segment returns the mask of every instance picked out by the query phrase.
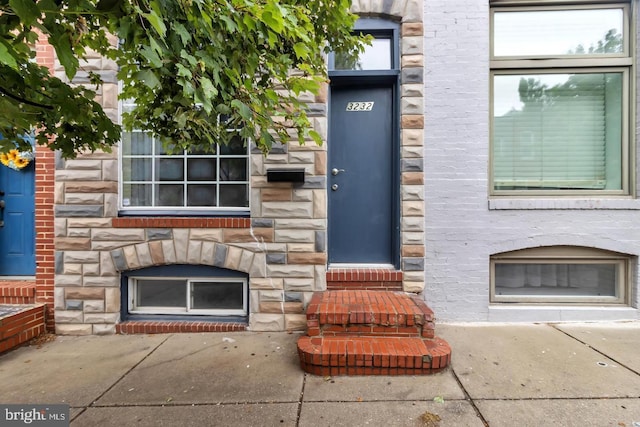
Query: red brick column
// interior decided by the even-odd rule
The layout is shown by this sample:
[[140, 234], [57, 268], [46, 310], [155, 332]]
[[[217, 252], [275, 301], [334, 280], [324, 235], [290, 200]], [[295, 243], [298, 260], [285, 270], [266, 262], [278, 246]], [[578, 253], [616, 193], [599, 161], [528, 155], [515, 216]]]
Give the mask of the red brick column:
[[[54, 331], [55, 324], [54, 313], [55, 248], [54, 241], [54, 218], [55, 164], [55, 153], [44, 146], [36, 147], [35, 177], [35, 229], [36, 239], [35, 243], [36, 253], [36, 302], [46, 303], [46, 326], [48, 331]], [[46, 37], [41, 35], [35, 46], [37, 63], [49, 68], [52, 74], [54, 73], [55, 56], [53, 47], [49, 44]]]

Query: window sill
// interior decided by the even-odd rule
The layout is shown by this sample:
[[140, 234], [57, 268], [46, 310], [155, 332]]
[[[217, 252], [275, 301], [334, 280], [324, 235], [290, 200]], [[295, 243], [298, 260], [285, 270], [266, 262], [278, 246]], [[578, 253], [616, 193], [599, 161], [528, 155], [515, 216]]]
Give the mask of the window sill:
[[592, 198], [588, 199], [582, 198], [538, 198], [524, 199], [502, 198], [488, 199], [488, 206], [489, 210], [640, 210], [640, 200], [628, 198]]
[[217, 217], [213, 218], [193, 217], [139, 217], [123, 217], [113, 218], [112, 225], [115, 228], [251, 228], [251, 219], [238, 217]]
[[637, 309], [626, 306], [611, 306], [603, 305], [581, 306], [555, 305], [536, 305], [519, 304], [515, 305], [493, 305], [489, 306], [488, 320], [494, 322], [537, 322], [582, 321], [612, 321], [635, 320], [639, 319], [639, 313]]

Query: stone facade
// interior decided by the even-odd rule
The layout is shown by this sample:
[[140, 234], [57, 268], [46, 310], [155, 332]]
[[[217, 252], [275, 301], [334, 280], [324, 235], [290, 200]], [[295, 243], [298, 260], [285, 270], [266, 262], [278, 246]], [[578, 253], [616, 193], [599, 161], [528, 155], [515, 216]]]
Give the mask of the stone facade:
[[[249, 328], [253, 330], [297, 330], [306, 328], [304, 310], [313, 293], [326, 288], [327, 254], [327, 142], [322, 147], [309, 140], [303, 146], [295, 143], [275, 147], [267, 157], [256, 151], [250, 155], [251, 180], [250, 218], [118, 218], [118, 188], [119, 170], [117, 148], [111, 153], [81, 154], [76, 160], [57, 160], [55, 180], [55, 330], [61, 334], [113, 334], [120, 319], [120, 273], [126, 270], [171, 264], [211, 265], [246, 272], [249, 276], [250, 304]], [[401, 166], [401, 265], [404, 291], [421, 292], [424, 287], [424, 141], [424, 91], [423, 2], [418, 0], [361, 0], [353, 2], [353, 11], [363, 16], [384, 18], [400, 23], [401, 55], [400, 116]], [[113, 119], [117, 116], [117, 85], [114, 64], [95, 56], [82, 69], [100, 72], [105, 83], [98, 95], [99, 100]], [[327, 141], [327, 86], [317, 96], [303, 95], [310, 108], [314, 129]], [[306, 179], [303, 185], [266, 182], [266, 168], [284, 166], [305, 168]], [[84, 83], [81, 74], [77, 83]]]

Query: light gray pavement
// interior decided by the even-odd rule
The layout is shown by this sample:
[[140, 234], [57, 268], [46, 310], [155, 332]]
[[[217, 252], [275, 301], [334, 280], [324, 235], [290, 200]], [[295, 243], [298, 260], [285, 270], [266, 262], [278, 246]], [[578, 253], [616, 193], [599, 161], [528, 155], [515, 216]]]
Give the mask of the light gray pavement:
[[481, 324], [437, 325], [437, 334], [448, 340], [453, 349], [452, 367], [444, 372], [432, 376], [339, 377], [325, 378], [306, 374], [299, 368], [296, 350], [298, 334], [276, 333], [226, 333], [75, 337], [59, 336], [54, 342], [20, 348], [0, 356], [0, 403], [71, 404], [72, 426], [425, 426], [433, 427], [532, 426], [591, 426], [640, 427], [640, 322], [580, 324]]

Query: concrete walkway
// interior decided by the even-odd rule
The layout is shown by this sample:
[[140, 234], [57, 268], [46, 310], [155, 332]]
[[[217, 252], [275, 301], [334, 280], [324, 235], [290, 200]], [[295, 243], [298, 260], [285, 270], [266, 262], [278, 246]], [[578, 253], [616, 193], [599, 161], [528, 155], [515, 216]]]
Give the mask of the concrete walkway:
[[453, 350], [452, 367], [445, 372], [431, 376], [411, 377], [318, 377], [304, 374], [300, 369], [296, 349], [298, 334], [237, 332], [227, 333], [73, 337], [61, 336], [40, 346], [23, 347], [0, 356], [0, 402], [39, 404], [66, 403], [71, 405], [72, 426], [427, 426], [537, 426], [595, 426], [640, 427], [640, 322], [625, 323], [506, 325], [437, 325], [437, 334], [449, 342]]

